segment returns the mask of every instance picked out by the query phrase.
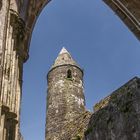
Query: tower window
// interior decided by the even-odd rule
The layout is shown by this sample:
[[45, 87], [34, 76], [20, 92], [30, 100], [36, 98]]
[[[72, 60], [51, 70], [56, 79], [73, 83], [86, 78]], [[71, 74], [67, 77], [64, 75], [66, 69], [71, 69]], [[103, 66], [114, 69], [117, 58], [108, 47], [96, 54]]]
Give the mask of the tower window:
[[70, 69], [67, 71], [67, 78], [70, 79], [72, 78], [72, 73]]

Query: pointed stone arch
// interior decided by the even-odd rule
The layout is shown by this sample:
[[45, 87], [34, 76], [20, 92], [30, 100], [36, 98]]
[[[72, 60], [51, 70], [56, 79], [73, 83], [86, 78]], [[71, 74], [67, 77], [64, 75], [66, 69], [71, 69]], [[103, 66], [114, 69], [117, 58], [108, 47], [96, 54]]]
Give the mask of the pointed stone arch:
[[[136, 37], [140, 40], [140, 9], [139, 11], [140, 7], [140, 1], [138, 0], [130, 1], [132, 0], [103, 0], [120, 18], [126, 25], [131, 31], [132, 32], [133, 32]], [[24, 0], [23, 4], [22, 2], [22, 9], [21, 7], [19, 13], [21, 17], [25, 22], [26, 26], [26, 30], [25, 37], [24, 45], [29, 49], [30, 42], [32, 34], [33, 29], [37, 19], [39, 15], [44, 8], [52, 0], [31, 0], [27, 2], [27, 0]]]
[[124, 23], [130, 30], [130, 31], [134, 33], [134, 35], [138, 38], [136, 39], [140, 40], [140, 1], [138, 0], [132, 0], [134, 1], [130, 0], [102, 0], [120, 17], [120, 18]]
[[[22, 82], [23, 64], [28, 58], [28, 53], [33, 29], [37, 19], [43, 8], [52, 0], [2, 0], [0, 2], [0, 120], [3, 125], [0, 124], [0, 133], [1, 139], [5, 139], [6, 136], [10, 135], [9, 133], [5, 132], [4, 128], [7, 118], [5, 117], [9, 117], [9, 113], [11, 115], [10, 118], [12, 122], [16, 122], [15, 126], [12, 128], [14, 131], [14, 136], [13, 140], [23, 140], [19, 130], [20, 114], [20, 105], [22, 90]], [[121, 19], [134, 34], [140, 41], [140, 0], [103, 0]], [[12, 90], [8, 87], [13, 87]], [[10, 89], [10, 91], [7, 90]]]

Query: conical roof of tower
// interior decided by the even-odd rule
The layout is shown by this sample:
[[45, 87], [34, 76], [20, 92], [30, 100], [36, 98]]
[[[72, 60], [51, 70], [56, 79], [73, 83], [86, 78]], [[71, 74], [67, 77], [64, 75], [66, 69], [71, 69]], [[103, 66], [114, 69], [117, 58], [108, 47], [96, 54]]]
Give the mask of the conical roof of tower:
[[51, 69], [62, 65], [68, 65], [66, 64], [70, 65], [74, 65], [80, 68], [79, 66], [73, 59], [69, 52], [63, 47], [55, 61], [51, 68]]

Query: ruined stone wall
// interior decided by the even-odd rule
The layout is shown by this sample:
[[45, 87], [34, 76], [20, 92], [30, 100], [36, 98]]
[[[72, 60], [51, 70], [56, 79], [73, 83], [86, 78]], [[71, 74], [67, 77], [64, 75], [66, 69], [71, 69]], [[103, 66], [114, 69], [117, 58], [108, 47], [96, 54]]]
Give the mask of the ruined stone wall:
[[102, 101], [95, 105], [94, 109], [95, 111], [92, 116], [89, 123], [87, 131], [85, 133], [85, 140], [139, 140], [140, 138], [140, 79], [138, 78], [134, 78], [122, 87], [117, 90], [111, 94], [111, 95], [104, 99]]
[[[83, 74], [81, 70], [78, 67], [70, 65], [64, 65], [62, 66], [56, 67], [51, 70], [48, 75], [48, 86], [47, 105], [47, 114], [46, 133], [46, 140], [50, 140], [55, 139], [59, 140], [61, 135], [67, 131], [67, 129], [65, 130], [62, 129], [66, 124], [74, 120], [75, 118], [76, 117], [82, 113], [85, 112], [85, 98], [83, 92]], [[70, 70], [71, 70], [72, 76], [73, 77], [69, 78], [67, 76], [67, 71]]]
[[[19, 132], [20, 110], [20, 105], [22, 90], [22, 78], [23, 62], [27, 61], [28, 56], [28, 52], [30, 40], [32, 33], [32, 31], [39, 14], [44, 7], [50, 0], [0, 0], [0, 105], [1, 103], [0, 112], [0, 135], [2, 140], [8, 137], [8, 136], [12, 136], [12, 140], [19, 140]], [[129, 28], [139, 39], [140, 37], [140, 18], [139, 14], [140, 4], [139, 0], [121, 0], [123, 1], [117, 0], [104, 0], [121, 18], [126, 24]], [[71, 110], [74, 109], [78, 114], [80, 110], [84, 110], [84, 107], [80, 106], [80, 109], [79, 106], [80, 104], [84, 104], [82, 98], [84, 99], [83, 94], [79, 100], [79, 96], [80, 97], [77, 93], [82, 91], [77, 91], [76, 85], [81, 85], [77, 81], [68, 79], [69, 81], [65, 79], [64, 82], [67, 86], [70, 82], [73, 84], [72, 89], [68, 89], [69, 92], [75, 92], [73, 96], [71, 96], [70, 101], [73, 99], [74, 102], [68, 103], [66, 108], [63, 109], [68, 113], [63, 117], [68, 119], [72, 116], [77, 116], [73, 113], [72, 115]], [[70, 105], [74, 105], [77, 100], [77, 107], [71, 108], [70, 109]], [[64, 102], [66, 98], [65, 95], [63, 98]], [[69, 111], [65, 110], [68, 106]], [[62, 114], [65, 113], [60, 111]]]
[[74, 120], [70, 121], [64, 125], [62, 130], [63, 132], [61, 134], [59, 139], [62, 140], [83, 140], [84, 138], [84, 132], [87, 130], [89, 121], [91, 117], [92, 113], [88, 111], [85, 111], [85, 112], [77, 116]]

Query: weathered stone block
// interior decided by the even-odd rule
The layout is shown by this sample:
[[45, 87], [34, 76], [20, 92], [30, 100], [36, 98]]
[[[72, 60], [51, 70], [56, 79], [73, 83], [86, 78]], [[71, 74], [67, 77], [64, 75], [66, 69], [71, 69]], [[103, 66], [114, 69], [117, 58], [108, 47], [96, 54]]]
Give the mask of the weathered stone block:
[[94, 113], [93, 114], [90, 120], [87, 131], [85, 133], [85, 140], [139, 140], [140, 138], [140, 79], [136, 77], [114, 92], [109, 96], [97, 104], [96, 104], [94, 108], [96, 112]]

